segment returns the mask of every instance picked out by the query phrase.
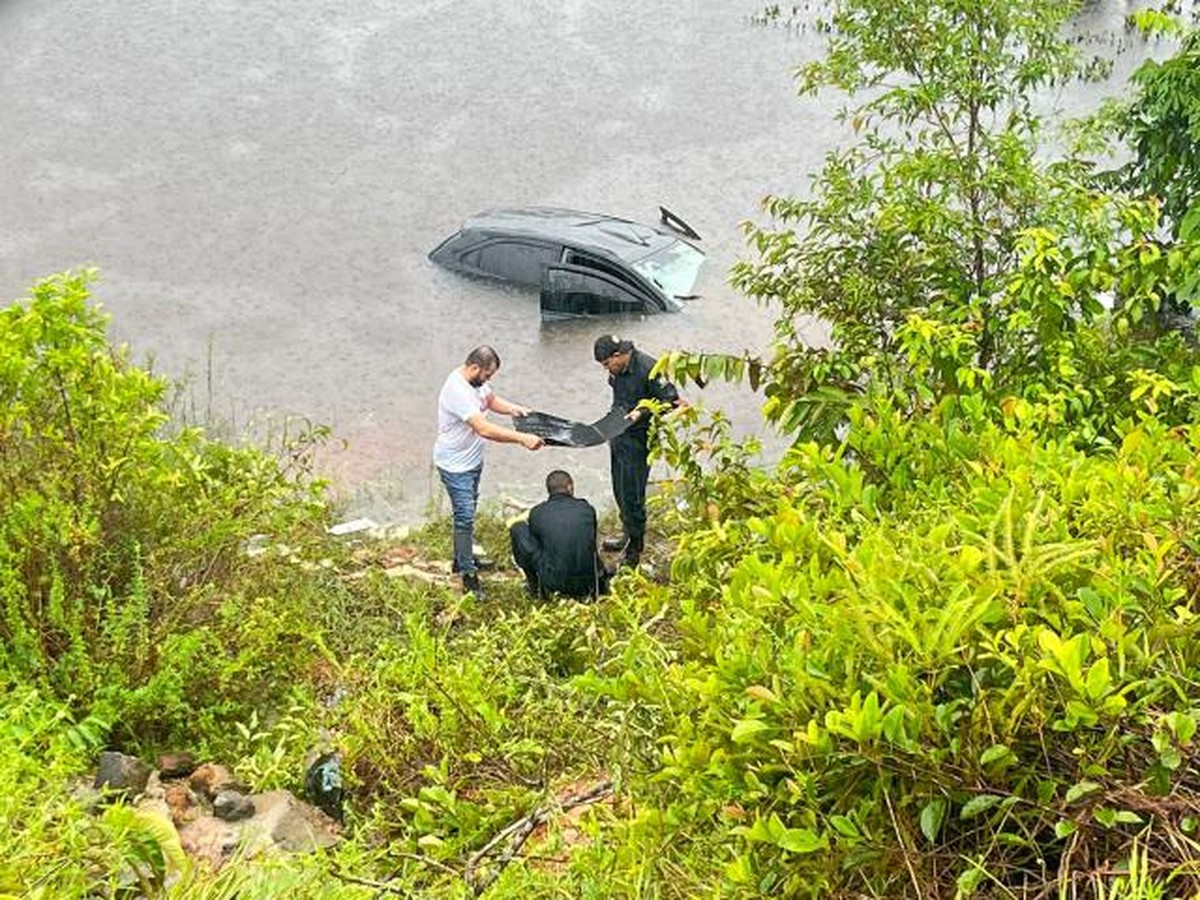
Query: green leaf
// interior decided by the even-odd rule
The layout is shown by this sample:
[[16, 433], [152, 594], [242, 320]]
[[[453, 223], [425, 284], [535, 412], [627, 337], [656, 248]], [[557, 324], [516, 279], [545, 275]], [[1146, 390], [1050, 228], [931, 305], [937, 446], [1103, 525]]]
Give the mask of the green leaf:
[[930, 843], [936, 843], [937, 837], [943, 823], [947, 807], [947, 801], [943, 798], [935, 798], [929, 802], [922, 808], [919, 819], [920, 828], [923, 834]]
[[1078, 823], [1071, 820], [1061, 820], [1055, 824], [1055, 834], [1057, 838], [1062, 839], [1074, 834], [1078, 829]]
[[886, 739], [893, 743], [902, 743], [905, 737], [904, 727], [905, 717], [905, 711], [903, 706], [896, 706], [883, 717], [882, 730]]
[[1093, 699], [1100, 699], [1108, 693], [1112, 686], [1108, 659], [1105, 657], [1100, 659], [1089, 668], [1085, 684], [1087, 695]]
[[984, 751], [979, 758], [980, 765], [985, 766], [1002, 759], [1013, 756], [1012, 752], [1006, 745], [1000, 744], [996, 744]]
[[793, 853], [804, 854], [827, 848], [827, 840], [810, 829], [804, 828], [785, 828], [776, 839], [776, 843], [780, 848]]
[[1197, 723], [1189, 714], [1178, 712], [1171, 712], [1165, 718], [1168, 726], [1179, 743], [1185, 746], [1190, 743], [1197, 730]]
[[1095, 792], [1101, 789], [1101, 785], [1093, 781], [1083, 780], [1073, 785], [1068, 789], [1065, 799], [1068, 804], [1072, 803], [1087, 795]]
[[745, 719], [736, 721], [731, 733], [731, 739], [736, 743], [742, 744], [751, 742], [762, 732], [769, 730], [770, 726], [761, 720], [755, 719]]
[[961, 900], [972, 896], [984, 877], [984, 870], [978, 865], [971, 863], [971, 867], [962, 872], [956, 880], [957, 891], [955, 900]]
[[1160, 764], [1166, 769], [1173, 771], [1177, 769], [1181, 766], [1183, 761], [1182, 755], [1175, 747], [1166, 747], [1160, 752], [1159, 759]]
[[731, 881], [737, 884], [748, 884], [751, 880], [753, 876], [753, 869], [751, 861], [747, 856], [739, 855], [732, 860], [725, 868], [725, 876]]
[[1000, 796], [992, 794], [981, 794], [973, 798], [964, 804], [960, 812], [960, 819], [966, 820], [973, 818], [990, 809], [1003, 799]]
[[1191, 240], [1194, 238], [1200, 238], [1200, 203], [1196, 203], [1190, 208], [1183, 217], [1180, 224], [1180, 236], [1185, 240]]
[[830, 817], [830, 824], [841, 834], [847, 837], [856, 838], [861, 837], [861, 833], [855, 824], [847, 817], [843, 815], [835, 815]]
[[995, 840], [999, 843], [1015, 847], [1032, 848], [1036, 846], [1035, 843], [1023, 835], [1010, 832], [1000, 832], [995, 835]]

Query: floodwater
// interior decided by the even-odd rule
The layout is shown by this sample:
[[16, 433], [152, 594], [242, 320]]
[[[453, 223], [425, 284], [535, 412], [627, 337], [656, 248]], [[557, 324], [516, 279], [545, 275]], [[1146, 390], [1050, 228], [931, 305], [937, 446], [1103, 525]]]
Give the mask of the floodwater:
[[[0, 0], [0, 300], [17, 299], [41, 275], [91, 264], [102, 272], [94, 293], [112, 315], [112, 333], [161, 373], [186, 380], [177, 405], [181, 414], [219, 428], [278, 439], [288, 417], [331, 425], [339, 440], [321, 462], [347, 500], [347, 512], [393, 521], [418, 516], [442, 495], [429, 461], [440, 382], [474, 345], [490, 342], [504, 360], [493, 386], [502, 397], [587, 422], [605, 413], [610, 393], [589, 349], [597, 334], [618, 331], [652, 353], [674, 348], [764, 352], [771, 338], [771, 312], [738, 295], [725, 283], [729, 266], [746, 251], [738, 223], [759, 216], [758, 201], [768, 193], [803, 193], [826, 151], [848, 136], [834, 117], [837, 98], [796, 99], [790, 72], [822, 50], [815, 32], [755, 26], [759, 0], [663, 2], [556, 0], [503, 5], [472, 0], [310, 0], [302, 4], [273, 0]], [[541, 324], [535, 295], [468, 280], [432, 266], [425, 254], [473, 212], [506, 205], [561, 205], [654, 222], [662, 203], [697, 229], [709, 254], [699, 298], [678, 315]], [[580, 493], [608, 506], [607, 451], [491, 445], [483, 494], [538, 499], [545, 472], [558, 466], [574, 472]], [[757, 429], [757, 399], [746, 390], [719, 385], [687, 392], [690, 400], [726, 409], [741, 433]], [[1092, 32], [1119, 36], [1129, 3], [1105, 0], [1088, 6], [1083, 25]], [[1111, 88], [1087, 85], [1046, 96], [1046, 106], [1081, 113]], [[1118, 58], [1116, 85], [1143, 50]]]

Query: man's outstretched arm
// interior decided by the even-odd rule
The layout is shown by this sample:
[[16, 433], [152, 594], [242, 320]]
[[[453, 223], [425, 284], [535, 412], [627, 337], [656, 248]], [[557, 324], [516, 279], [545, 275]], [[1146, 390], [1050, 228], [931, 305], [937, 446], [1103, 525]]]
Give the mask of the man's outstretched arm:
[[540, 449], [544, 444], [543, 438], [534, 434], [521, 432], [490, 421], [483, 413], [476, 413], [466, 419], [469, 426], [482, 438], [499, 443], [513, 443], [520, 444], [530, 450]]

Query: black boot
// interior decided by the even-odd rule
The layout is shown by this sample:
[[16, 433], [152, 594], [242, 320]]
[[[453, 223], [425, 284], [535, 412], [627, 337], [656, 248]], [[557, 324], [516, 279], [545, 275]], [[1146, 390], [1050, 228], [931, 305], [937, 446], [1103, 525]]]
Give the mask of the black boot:
[[[487, 557], [477, 556], [473, 556], [473, 561], [477, 571], [485, 571], [495, 568], [495, 562]], [[457, 575], [460, 571], [457, 561], [452, 561], [451, 572]]]
[[483, 600], [487, 597], [479, 576], [476, 572], [462, 574], [462, 585], [464, 593], [468, 592], [473, 594], [477, 600]]
[[644, 538], [640, 536], [630, 538], [619, 561], [618, 566], [637, 569], [640, 562], [640, 558], [644, 544]]

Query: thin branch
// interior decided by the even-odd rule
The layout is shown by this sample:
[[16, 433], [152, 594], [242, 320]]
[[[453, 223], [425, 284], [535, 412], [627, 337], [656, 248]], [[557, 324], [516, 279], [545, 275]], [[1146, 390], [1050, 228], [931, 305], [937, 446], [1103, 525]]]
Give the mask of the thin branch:
[[404, 852], [398, 852], [395, 855], [401, 858], [416, 862], [436, 869], [459, 878], [463, 878], [462, 873], [452, 867], [432, 858], [419, 854]]
[[918, 898], [924, 896], [921, 885], [910, 858], [909, 851], [898, 823], [890, 797], [886, 791], [883, 794], [896, 836], [901, 849], [906, 867]]
[[[539, 806], [524, 817], [511, 823], [500, 831], [469, 859], [462, 877], [472, 886], [476, 897], [483, 893], [499, 876], [508, 863], [513, 859], [536, 828], [547, 821], [553, 811], [566, 812], [576, 807], [593, 803], [611, 794], [613, 790], [613, 781], [605, 779], [583, 793], [566, 798], [552, 806]], [[474, 881], [474, 872], [479, 863], [507, 839], [508, 845], [496, 860], [495, 868], [479, 881]]]

